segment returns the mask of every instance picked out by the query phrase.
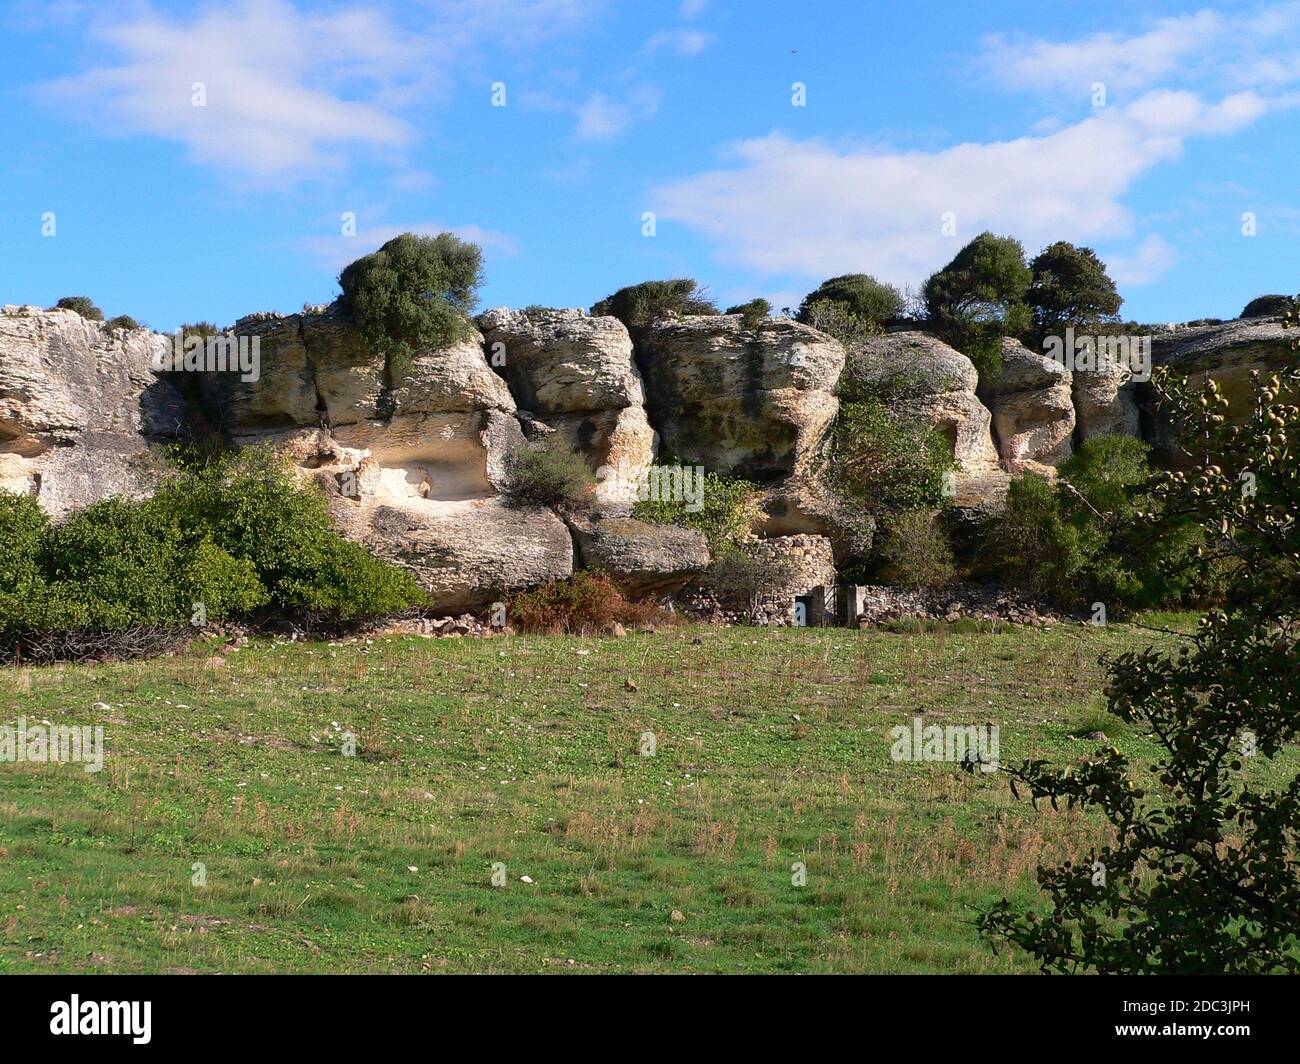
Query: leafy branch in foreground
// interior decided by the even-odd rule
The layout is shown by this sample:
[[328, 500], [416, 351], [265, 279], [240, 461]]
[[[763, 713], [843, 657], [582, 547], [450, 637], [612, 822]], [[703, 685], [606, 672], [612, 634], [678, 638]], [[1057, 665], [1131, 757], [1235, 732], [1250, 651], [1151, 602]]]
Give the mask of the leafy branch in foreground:
[[1048, 972], [1163, 973], [1300, 973], [1300, 774], [1272, 790], [1255, 785], [1251, 765], [1276, 759], [1296, 738], [1300, 722], [1300, 463], [1298, 457], [1300, 370], [1293, 368], [1266, 381], [1255, 380], [1255, 402], [1250, 417], [1236, 426], [1227, 421], [1228, 403], [1212, 380], [1200, 388], [1164, 374], [1156, 380], [1157, 395], [1196, 452], [1192, 470], [1155, 474], [1151, 492], [1163, 506], [1148, 522], [1194, 519], [1206, 534], [1196, 560], [1206, 566], [1228, 559], [1236, 563], [1225, 603], [1203, 617], [1194, 635], [1175, 655], [1153, 649], [1123, 655], [1110, 664], [1109, 711], [1130, 724], [1144, 725], [1162, 752], [1145, 771], [1112, 746], [1079, 765], [1059, 768], [1039, 760], [1008, 768], [1013, 794], [1025, 787], [1034, 800], [1098, 810], [1111, 824], [1113, 841], [1093, 852], [1086, 864], [1038, 868], [1038, 882], [1052, 908], [1043, 915], [1002, 900], [981, 913], [977, 922], [985, 937], [1026, 949]]

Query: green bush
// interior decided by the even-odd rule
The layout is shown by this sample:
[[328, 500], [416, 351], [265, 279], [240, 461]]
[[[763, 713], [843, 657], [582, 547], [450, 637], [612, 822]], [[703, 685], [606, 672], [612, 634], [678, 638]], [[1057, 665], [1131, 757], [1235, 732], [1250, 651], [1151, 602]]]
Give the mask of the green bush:
[[1242, 319], [1283, 315], [1293, 309], [1295, 302], [1292, 297], [1276, 294], [1271, 294], [1257, 297], [1249, 302], [1240, 314]]
[[134, 626], [179, 627], [190, 623], [196, 603], [202, 603], [208, 621], [250, 614], [264, 606], [308, 621], [385, 615], [427, 600], [410, 574], [377, 558], [333, 531], [322, 495], [297, 483], [289, 469], [264, 452], [254, 451], [173, 472], [150, 499], [108, 498], [73, 514], [62, 524], [54, 527], [31, 500], [0, 492], [0, 632], [8, 638], [27, 632], [79, 630], [118, 631]]
[[926, 419], [895, 415], [881, 398], [866, 393], [859, 401], [842, 401], [828, 440], [827, 450], [819, 465], [830, 487], [850, 508], [861, 509], [876, 517], [895, 512], [942, 505], [944, 474], [955, 467], [948, 444]]
[[813, 308], [820, 303], [836, 304], [853, 318], [878, 331], [897, 317], [903, 308], [903, 298], [898, 290], [865, 274], [839, 275], [824, 281], [817, 289], [805, 297], [796, 315], [796, 319], [806, 324], [815, 324], [812, 320]]
[[67, 296], [59, 299], [52, 309], [66, 309], [74, 311], [88, 320], [95, 321], [104, 321], [104, 315], [101, 309], [87, 296]]
[[1089, 440], [1059, 468], [1055, 485], [1032, 473], [1012, 482], [1006, 513], [991, 529], [989, 552], [1001, 577], [1071, 607], [1100, 601], [1116, 616], [1135, 609], [1185, 605], [1216, 597], [1227, 574], [1218, 570], [1210, 581], [1191, 563], [1204, 537], [1196, 527], [1176, 514], [1165, 514], [1157, 535], [1137, 517], [1157, 506], [1150, 495], [1151, 471], [1146, 443], [1130, 437], [1107, 436]]
[[343, 305], [368, 343], [387, 356], [391, 385], [396, 386], [408, 370], [415, 350], [444, 347], [472, 334], [470, 315], [476, 305], [478, 289], [483, 282], [481, 248], [445, 232], [433, 237], [404, 233], [388, 241], [379, 250], [348, 265], [339, 276]]
[[995, 520], [988, 552], [1001, 573], [1014, 583], [1040, 595], [1057, 598], [1066, 590], [1073, 588], [1072, 580], [1084, 564], [1085, 557], [1079, 529], [1065, 518], [1056, 487], [1041, 474], [1028, 471], [1011, 482], [1004, 513]]
[[879, 576], [888, 583], [909, 588], [938, 588], [951, 584], [957, 575], [953, 552], [945, 534], [932, 512], [916, 509], [892, 515], [883, 520], [879, 552]]
[[592, 316], [612, 316], [618, 318], [634, 336], [656, 321], [672, 313], [684, 316], [712, 315], [718, 313], [716, 305], [704, 292], [693, 279], [681, 278], [659, 281], [648, 281], [622, 288], [591, 306]]
[[738, 314], [742, 316], [745, 327], [751, 329], [757, 328], [771, 312], [771, 305], [769, 301], [760, 297], [751, 300], [745, 303], [732, 306], [724, 312], [728, 315]]
[[108, 329], [116, 331], [124, 331], [138, 329], [144, 327], [135, 319], [128, 315], [120, 315], [108, 320], [105, 324]]
[[569, 448], [558, 436], [552, 435], [528, 443], [512, 452], [507, 459], [505, 493], [509, 500], [516, 505], [537, 505], [551, 507], [573, 507], [581, 505], [594, 487], [595, 478], [583, 457]]
[[662, 524], [675, 524], [702, 533], [714, 554], [738, 545], [750, 534], [760, 490], [756, 485], [744, 479], [723, 477], [713, 472], [706, 472], [704, 479], [702, 506], [694, 512], [687, 509], [685, 501], [638, 500], [634, 508], [634, 516], [639, 519]]

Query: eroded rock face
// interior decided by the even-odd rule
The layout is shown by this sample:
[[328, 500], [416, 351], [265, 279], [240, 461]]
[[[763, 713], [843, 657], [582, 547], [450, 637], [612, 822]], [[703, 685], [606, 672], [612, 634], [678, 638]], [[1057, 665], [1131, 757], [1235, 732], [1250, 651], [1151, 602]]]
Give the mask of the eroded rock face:
[[1030, 351], [1013, 338], [1003, 338], [1001, 351], [1002, 367], [996, 376], [980, 385], [979, 396], [989, 408], [1002, 466], [1013, 472], [1032, 465], [1057, 466], [1071, 455], [1075, 416], [1071, 372], [1057, 361]]
[[636, 596], [674, 592], [698, 575], [710, 564], [710, 552], [703, 536], [693, 530], [669, 524], [656, 524], [622, 516], [604, 517], [593, 515], [589, 517], [573, 517], [568, 521], [577, 545], [582, 567], [603, 570], [627, 593]]
[[0, 314], [0, 488], [32, 496], [55, 518], [114, 494], [137, 495], [152, 490], [162, 466], [149, 453], [149, 442], [162, 442], [174, 436], [185, 416], [181, 394], [151, 371], [156, 353], [166, 348], [168, 338], [145, 329], [111, 330], [70, 310], [46, 310], [30, 307], [5, 307]]
[[[1227, 413], [1230, 420], [1242, 420], [1249, 416], [1252, 402], [1251, 372], [1257, 370], [1264, 379], [1286, 366], [1294, 366], [1297, 356], [1290, 346], [1297, 336], [1296, 330], [1284, 330], [1280, 316], [1229, 321], [1209, 326], [1180, 326], [1170, 332], [1158, 333], [1152, 339], [1152, 363], [1187, 376], [1198, 383], [1212, 376], [1230, 404]], [[1169, 425], [1153, 407], [1149, 389], [1140, 389], [1140, 406], [1144, 421], [1144, 435], [1165, 459], [1177, 463], [1184, 459], [1178, 452]]]
[[523, 311], [497, 308], [479, 317], [488, 359], [508, 383], [519, 410], [533, 422], [535, 436], [558, 433], [570, 449], [583, 453], [594, 472], [606, 466], [629, 470], [646, 467], [653, 461], [658, 439], [645, 414], [643, 384], [633, 358], [632, 341], [620, 320], [605, 316], [589, 317], [579, 309], [531, 309]]
[[978, 373], [968, 357], [934, 337], [922, 332], [904, 331], [874, 337], [851, 355], [853, 375], [870, 386], [893, 412], [928, 419], [947, 440], [963, 477], [978, 476], [998, 468], [998, 457], [990, 432], [991, 413], [977, 397]]
[[768, 482], [808, 469], [839, 406], [833, 391], [844, 363], [844, 350], [837, 341], [806, 326], [782, 318], [768, 318], [755, 329], [746, 329], [740, 316], [712, 315], [666, 319], [649, 327], [637, 355], [646, 380], [648, 413], [662, 437], [662, 448], [684, 461], [701, 463], [710, 471]]
[[846, 504], [830, 491], [817, 476], [792, 476], [764, 492], [758, 502], [754, 531], [766, 537], [800, 535], [824, 536], [832, 543], [836, 560], [852, 555], [864, 555], [870, 551], [877, 525], [873, 518]]
[[1128, 369], [1113, 360], [1101, 359], [1089, 368], [1075, 367], [1072, 378], [1072, 394], [1076, 420], [1076, 436], [1080, 443], [1104, 435], [1140, 436], [1140, 422], [1135, 387]]

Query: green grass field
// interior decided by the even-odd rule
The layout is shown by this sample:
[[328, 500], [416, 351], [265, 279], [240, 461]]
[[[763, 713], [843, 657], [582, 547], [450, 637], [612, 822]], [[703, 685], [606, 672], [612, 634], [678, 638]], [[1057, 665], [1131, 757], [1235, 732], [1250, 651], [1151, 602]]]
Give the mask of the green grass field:
[[[1105, 719], [1098, 655], [1174, 638], [1122, 625], [1008, 632], [678, 629], [611, 639], [516, 637], [473, 640], [376, 639], [373, 643], [256, 644], [216, 661], [202, 645], [178, 658], [0, 672], [0, 723], [104, 724], [108, 756], [99, 774], [76, 765], [0, 764], [0, 972], [1006, 972], [1032, 969], [1026, 958], [992, 953], [970, 926], [974, 908], [1005, 893], [1031, 898], [1035, 865], [1085, 853], [1105, 828], [1093, 819], [1012, 801], [1004, 778], [943, 763], [892, 762], [890, 726], [911, 723], [997, 723], [1003, 762], [1031, 755], [1076, 760], [1098, 743], [1067, 736], [1101, 726], [1126, 753], [1152, 753], [1150, 741]], [[347, 731], [356, 734], [356, 757], [339, 750]], [[641, 755], [644, 732], [654, 732], [655, 755]], [[806, 866], [806, 885], [793, 885], [795, 862]], [[504, 886], [492, 885], [495, 862], [505, 864]]]

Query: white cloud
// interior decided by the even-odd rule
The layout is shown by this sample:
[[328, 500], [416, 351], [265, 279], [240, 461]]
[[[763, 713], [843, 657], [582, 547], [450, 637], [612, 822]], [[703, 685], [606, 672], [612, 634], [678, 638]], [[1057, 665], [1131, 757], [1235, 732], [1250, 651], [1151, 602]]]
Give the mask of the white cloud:
[[434, 222], [419, 223], [378, 225], [359, 230], [354, 236], [345, 237], [341, 235], [309, 238], [300, 242], [300, 247], [313, 256], [320, 265], [336, 272], [351, 262], [376, 250], [393, 237], [409, 232], [418, 235], [435, 235], [448, 231], [463, 239], [478, 244], [487, 250], [509, 255], [518, 254], [519, 248], [517, 240], [508, 234], [474, 225], [450, 226]]
[[650, 86], [640, 86], [624, 99], [614, 99], [601, 92], [592, 93], [578, 108], [578, 122], [575, 134], [580, 140], [600, 141], [615, 138], [636, 121], [650, 117], [658, 110], [661, 95]]
[[[652, 206], [662, 221], [677, 221], [710, 236], [728, 259], [769, 274], [794, 274], [814, 279], [862, 269], [895, 284], [914, 284], [951, 257], [960, 245], [984, 229], [1017, 235], [1031, 252], [1057, 238], [1089, 243], [1131, 238], [1135, 223], [1122, 198], [1137, 178], [1160, 163], [1178, 157], [1188, 136], [1229, 133], [1252, 122], [1268, 105], [1254, 94], [1240, 94], [1212, 104], [1191, 93], [1163, 91], [1148, 93], [1127, 108], [1112, 107], [1053, 133], [985, 144], [968, 142], [935, 152], [840, 149], [818, 140], [795, 141], [779, 133], [737, 144], [731, 150], [737, 164], [662, 185], [652, 192]], [[948, 211], [956, 215], [957, 239], [942, 235], [941, 219]], [[1146, 267], [1157, 259], [1151, 245]]]
[[[410, 140], [411, 128], [384, 106], [385, 98], [401, 96], [409, 81], [419, 77], [428, 57], [421, 45], [396, 31], [383, 15], [355, 7], [327, 15], [303, 14], [279, 0], [247, 0], [237, 7], [209, 10], [188, 25], [148, 11], [122, 22], [101, 26], [98, 34], [122, 60], [47, 85], [51, 97], [92, 112], [110, 132], [150, 134], [184, 142], [193, 161], [263, 180], [340, 165], [336, 147], [347, 143], [394, 149]], [[201, 83], [206, 105], [194, 106], [195, 83]]]
[[1178, 253], [1160, 234], [1150, 234], [1129, 252], [1102, 256], [1107, 265], [1108, 271], [1119, 286], [1137, 286], [1151, 283], [1164, 275], [1178, 261]]
[[[446, 100], [456, 78], [488, 47], [530, 48], [590, 23], [604, 0], [432, 0], [408, 27], [374, 7], [298, 8], [286, 0], [241, 0], [237, 3], [207, 7], [191, 18], [158, 13], [143, 5], [91, 17], [88, 34], [111, 58], [86, 71], [42, 85], [45, 96], [93, 120], [107, 133], [152, 135], [184, 143], [193, 162], [258, 183], [282, 183], [341, 169], [355, 152], [399, 162], [402, 149], [416, 137], [414, 127], [400, 112], [413, 104], [432, 105]], [[206, 105], [193, 106], [195, 82], [203, 83]]]
[[1227, 87], [1277, 87], [1300, 80], [1300, 50], [1286, 45], [1300, 30], [1300, 3], [1287, 0], [1251, 10], [1225, 14], [1209, 9], [1155, 20], [1146, 31], [1134, 34], [1100, 33], [1085, 37], [1056, 42], [1019, 36], [993, 35], [984, 38], [978, 66], [992, 72], [993, 80], [1008, 89], [1061, 92], [1086, 100], [1094, 82], [1103, 82], [1110, 91], [1137, 92], [1159, 85], [1204, 83]]
[[680, 11], [683, 18], [687, 20], [691, 20], [699, 16], [707, 6], [709, 0], [681, 0]]
[[692, 30], [663, 30], [655, 33], [647, 40], [644, 50], [649, 55], [661, 50], [669, 50], [681, 56], [692, 57], [701, 54], [714, 39], [713, 35], [702, 31]]

